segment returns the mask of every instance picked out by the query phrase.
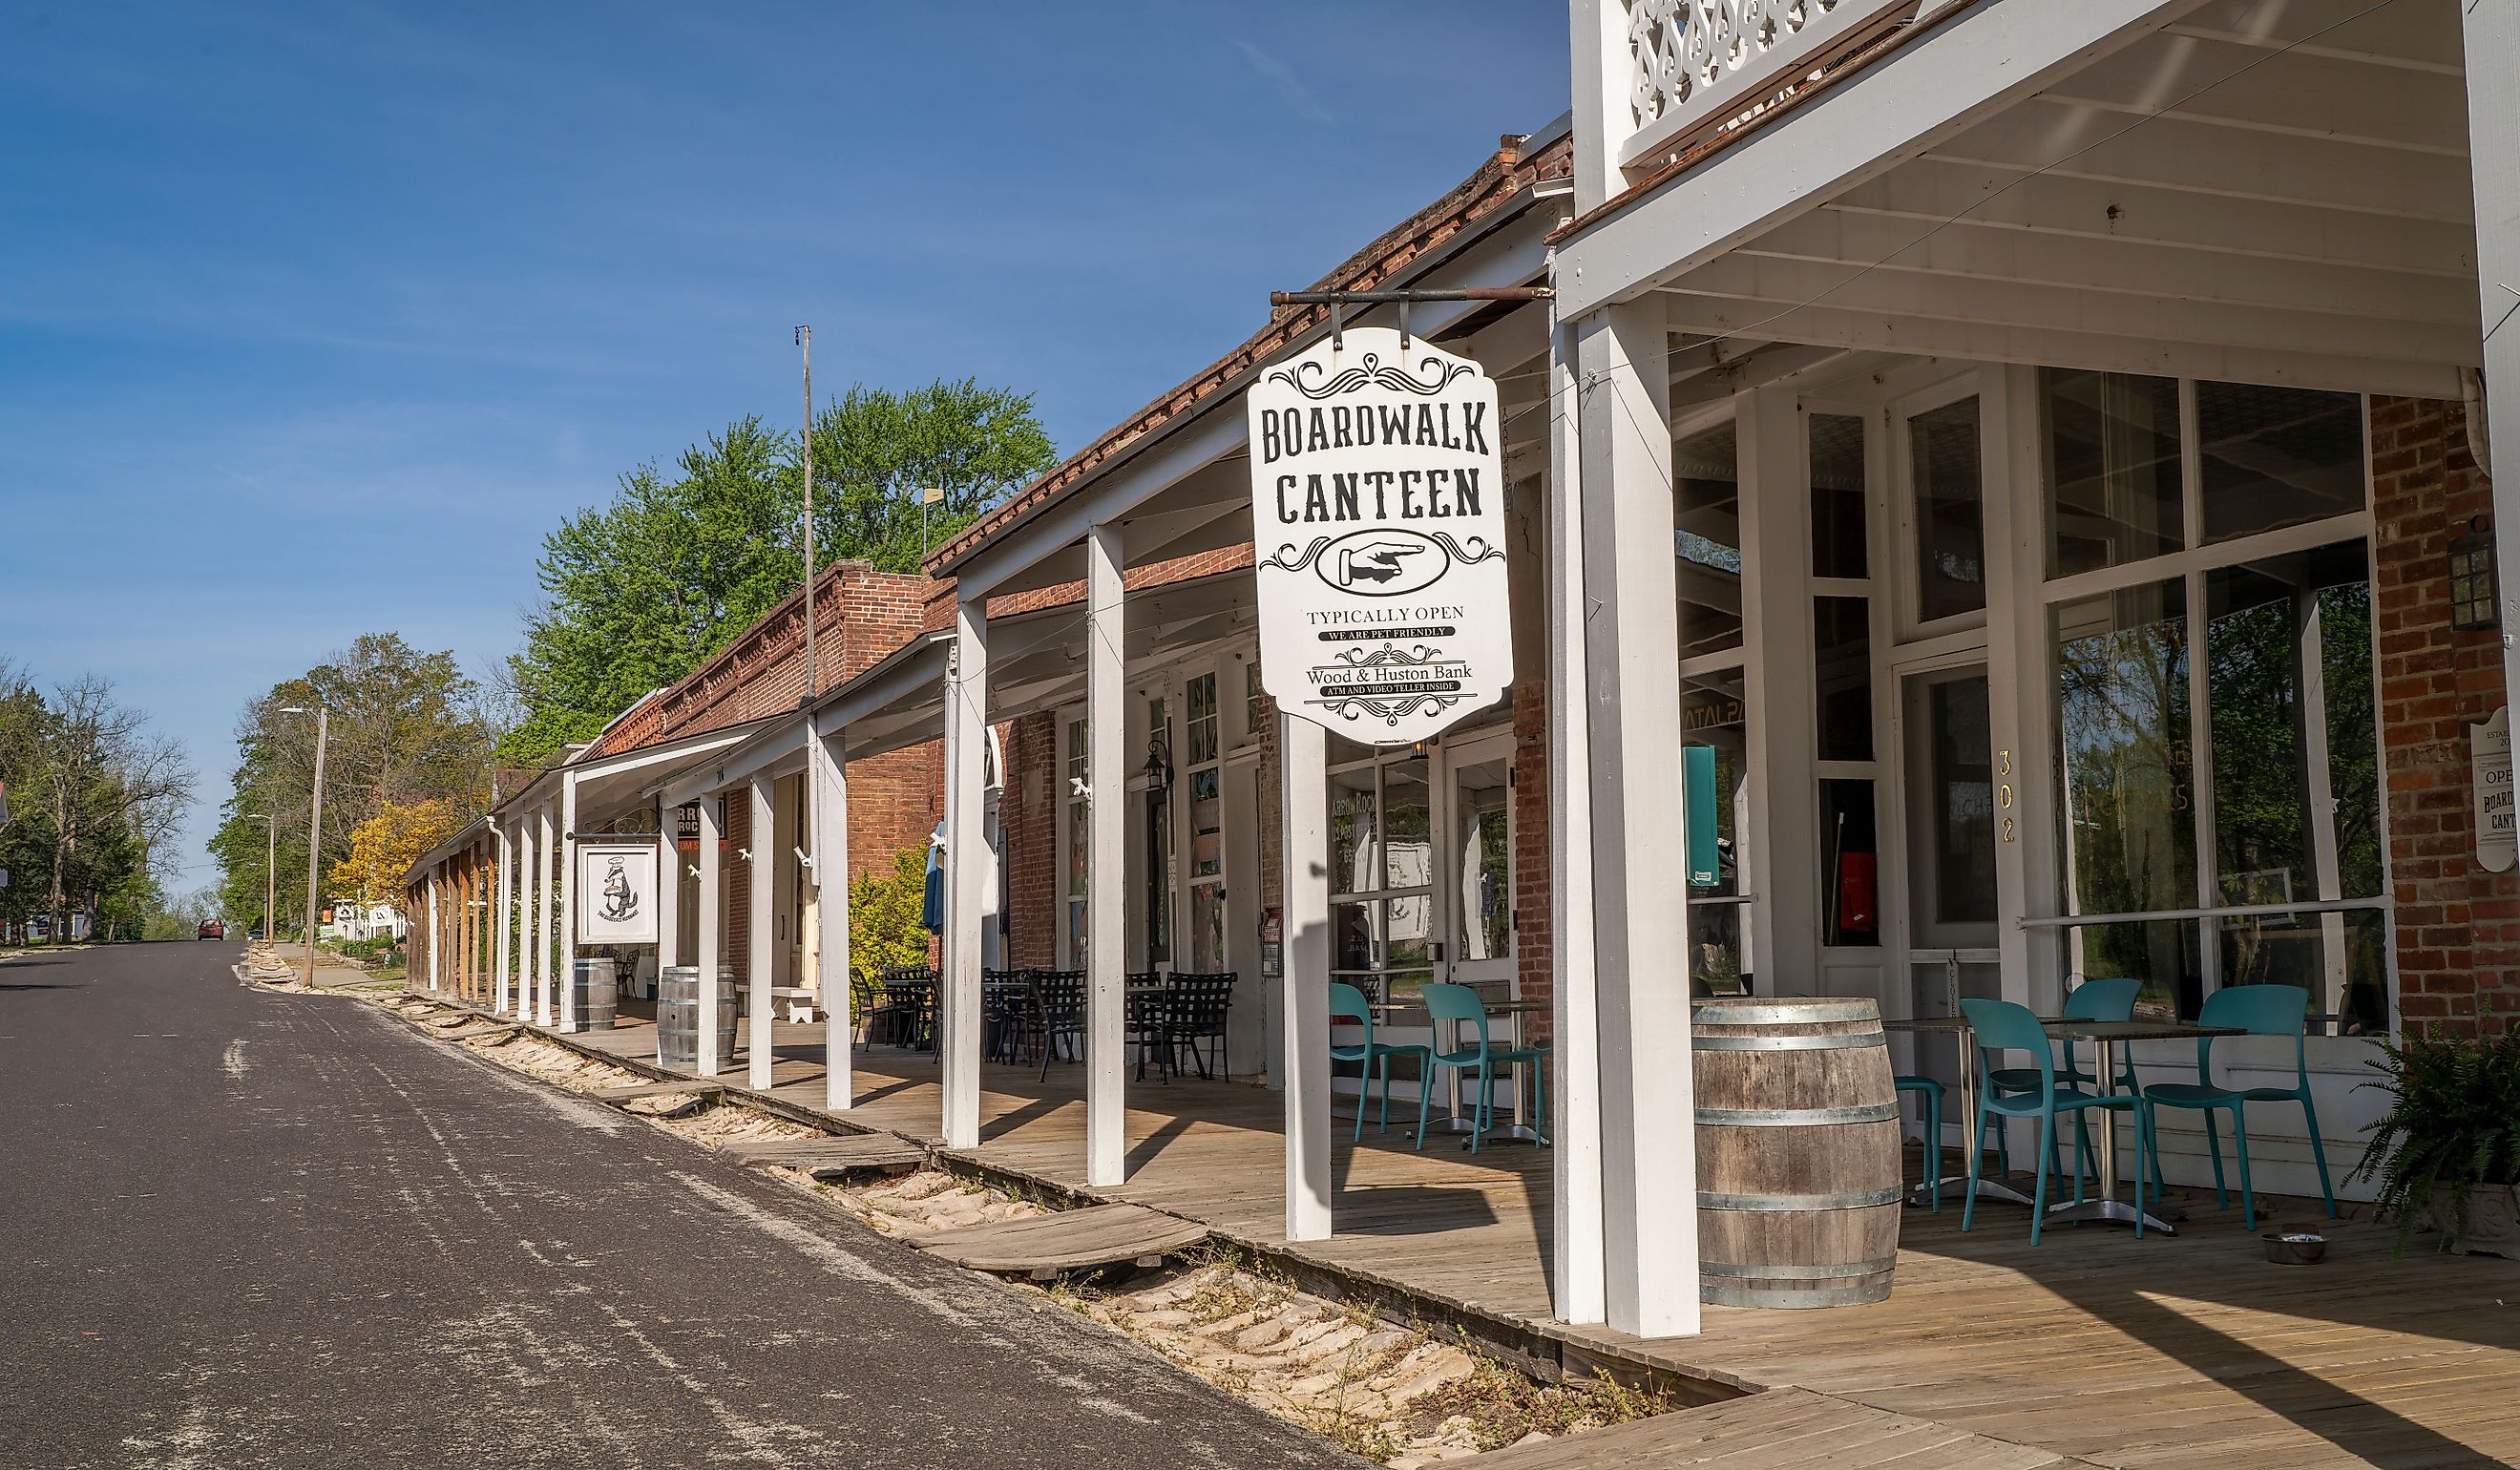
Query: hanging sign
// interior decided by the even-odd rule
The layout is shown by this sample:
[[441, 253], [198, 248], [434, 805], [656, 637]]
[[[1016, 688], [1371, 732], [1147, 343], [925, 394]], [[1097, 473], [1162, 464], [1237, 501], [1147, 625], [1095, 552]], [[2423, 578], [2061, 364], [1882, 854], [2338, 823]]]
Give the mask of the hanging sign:
[[1427, 738], [1503, 696], [1512, 680], [1502, 452], [1497, 387], [1476, 364], [1386, 328], [1358, 328], [1266, 370], [1246, 394], [1263, 686], [1282, 709], [1362, 743], [1394, 746]]
[[657, 942], [658, 849], [653, 841], [630, 843], [579, 842], [575, 911], [579, 942], [589, 944], [652, 944]]
[[2498, 710], [2487, 722], [2468, 726], [2471, 750], [2471, 781], [2474, 804], [2476, 862], [2487, 871], [2509, 871], [2520, 857], [2520, 827], [2516, 827], [2508, 706]]

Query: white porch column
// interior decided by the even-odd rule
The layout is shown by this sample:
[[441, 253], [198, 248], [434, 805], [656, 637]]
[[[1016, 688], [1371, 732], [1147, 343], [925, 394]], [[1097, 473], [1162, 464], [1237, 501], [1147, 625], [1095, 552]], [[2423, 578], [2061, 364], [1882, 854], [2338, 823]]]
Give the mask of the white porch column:
[[764, 1091], [773, 1086], [775, 1005], [773, 1000], [775, 947], [772, 937], [777, 868], [775, 783], [768, 774], [755, 774], [750, 780], [751, 836], [748, 895], [748, 1085]]
[[1087, 629], [1089, 825], [1087, 837], [1089, 1014], [1087, 1099], [1087, 1182], [1103, 1187], [1123, 1182], [1126, 1170], [1126, 1005], [1125, 758], [1125, 608], [1121, 534], [1115, 526], [1096, 526], [1088, 540], [1088, 625]]
[[574, 1033], [579, 1027], [574, 981], [578, 953], [574, 922], [577, 898], [576, 853], [577, 796], [575, 776], [563, 774], [561, 800], [561, 830], [555, 856], [559, 863], [560, 961], [556, 978], [558, 994], [558, 1030]]
[[534, 826], [534, 950], [531, 965], [526, 965], [526, 989], [532, 992], [532, 1015], [537, 1026], [552, 1025], [552, 807], [545, 801], [526, 818]]
[[512, 936], [516, 889], [515, 847], [509, 827], [501, 824], [493, 828], [497, 868], [496, 904], [493, 911], [494, 977], [493, 1012], [499, 1014], [510, 1014], [514, 995], [512, 966], [514, 956]]
[[536, 813], [529, 809], [519, 813], [517, 822], [517, 845], [518, 868], [517, 889], [518, 988], [516, 1013], [520, 1020], [531, 1020], [538, 974], [539, 925], [538, 880], [540, 869]]
[[819, 998], [826, 1010], [827, 1109], [843, 1112], [853, 1105], [852, 1005], [848, 836], [844, 730], [823, 731], [818, 717], [810, 722], [807, 742], [812, 874], [816, 887], [818, 933], [812, 960]]
[[683, 862], [677, 843], [676, 808], [660, 799], [657, 808], [659, 842], [658, 940], [657, 945], [658, 980], [660, 989], [664, 970], [677, 962], [683, 920], [680, 898]]
[[[2485, 410], [2488, 431], [2498, 433], [2504, 462], [2520, 453], [2520, 9], [2503, 0], [2463, 5], [2464, 64], [2470, 124], [2469, 157], [2475, 211], [2485, 362]], [[2520, 474], [2505, 464], [2492, 482], [2506, 694], [2520, 690]]]
[[1583, 694], [1587, 687], [1584, 527], [1573, 332], [1552, 324], [1549, 389], [1553, 404], [1547, 554], [1550, 643], [1549, 696], [1549, 785], [1553, 1071], [1552, 1097], [1555, 1314], [1568, 1323], [1600, 1323], [1605, 1315], [1598, 1014], [1596, 991], [1590, 762], [1590, 704]]
[[1289, 1241], [1328, 1239], [1332, 1231], [1329, 1027], [1327, 991], [1330, 966], [1329, 860], [1327, 819], [1327, 733], [1318, 725], [1282, 712], [1280, 722], [1282, 771], [1284, 1048], [1283, 1056], [1285, 1229]]
[[941, 1132], [948, 1147], [969, 1148], [978, 1143], [979, 1075], [979, 1018], [982, 959], [982, 922], [990, 866], [984, 838], [984, 763], [987, 735], [987, 629], [985, 601], [966, 597], [958, 601], [956, 638], [947, 674], [944, 739], [946, 836], [944, 963], [937, 991], [941, 1084]]
[[698, 1006], [695, 1071], [699, 1077], [715, 1077], [726, 1058], [718, 1056], [718, 1015], [722, 1001], [719, 984], [724, 943], [721, 905], [721, 878], [724, 824], [715, 793], [703, 793], [699, 799], [699, 870], [695, 960], [698, 967]]
[[1662, 306], [1652, 298], [1604, 309], [1577, 324], [1584, 587], [1588, 604], [1585, 691], [1590, 703], [1596, 984], [1598, 1009], [1606, 1323], [1646, 1338], [1695, 1333], [1699, 1325], [1693, 1106], [1685, 917], [1675, 879], [1686, 870], [1677, 750], [1681, 729], [1666, 342]]
[[[443, 990], [444, 961], [442, 937], [442, 903], [440, 894], [439, 868], [432, 866], [428, 878], [428, 985], [431, 990]], [[276, 942], [276, 923], [273, 927]]]

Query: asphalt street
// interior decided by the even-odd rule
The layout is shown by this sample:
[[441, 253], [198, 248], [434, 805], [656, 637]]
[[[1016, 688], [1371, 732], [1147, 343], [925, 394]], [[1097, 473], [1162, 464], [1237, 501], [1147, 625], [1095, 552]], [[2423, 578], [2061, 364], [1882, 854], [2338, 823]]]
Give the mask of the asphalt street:
[[235, 946], [207, 943], [113, 947], [0, 961], [0, 1467], [770, 1466], [944, 1467], [1356, 1466], [1363, 1463], [1174, 1369], [1121, 1337], [892, 1242], [814, 1201], [652, 1127], [509, 1073], [353, 999], [269, 995], [234, 982]]

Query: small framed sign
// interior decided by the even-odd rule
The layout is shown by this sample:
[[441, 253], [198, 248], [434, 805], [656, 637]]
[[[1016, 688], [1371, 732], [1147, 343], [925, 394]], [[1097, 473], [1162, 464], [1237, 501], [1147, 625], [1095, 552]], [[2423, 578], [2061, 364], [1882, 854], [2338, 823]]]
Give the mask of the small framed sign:
[[651, 840], [636, 842], [582, 841], [578, 847], [576, 911], [579, 942], [589, 944], [652, 944], [657, 942], [658, 844]]

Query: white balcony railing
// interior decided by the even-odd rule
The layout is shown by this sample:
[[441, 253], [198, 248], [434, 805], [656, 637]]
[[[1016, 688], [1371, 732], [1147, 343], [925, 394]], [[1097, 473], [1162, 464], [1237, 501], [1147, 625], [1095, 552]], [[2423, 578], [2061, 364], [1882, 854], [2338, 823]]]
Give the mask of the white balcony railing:
[[1835, 42], [1907, 4], [1911, 0], [1627, 0], [1633, 133], [1617, 154], [1622, 167], [1651, 162], [1673, 140], [1706, 122], [1749, 111], [1786, 88]]

